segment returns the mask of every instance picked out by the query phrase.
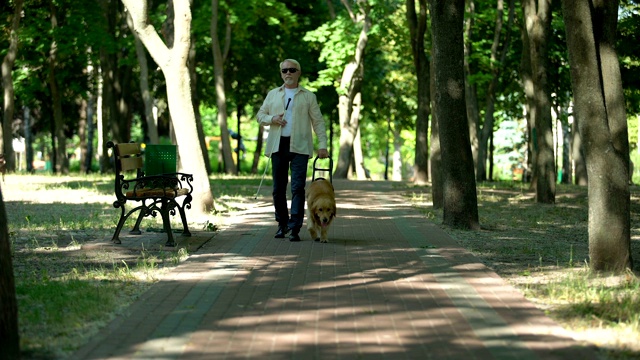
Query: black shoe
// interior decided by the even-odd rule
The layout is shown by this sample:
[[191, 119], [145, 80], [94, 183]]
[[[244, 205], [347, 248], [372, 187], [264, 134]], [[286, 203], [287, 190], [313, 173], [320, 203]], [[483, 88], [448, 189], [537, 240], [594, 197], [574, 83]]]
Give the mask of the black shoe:
[[282, 239], [284, 239], [285, 235], [287, 235], [287, 228], [282, 226], [278, 226], [278, 231], [276, 231], [276, 233], [275, 238]]
[[289, 240], [292, 242], [297, 242], [301, 241], [300, 237], [299, 236], [299, 229], [291, 229], [291, 235], [289, 236]]
[[290, 230], [288, 227], [284, 226], [280, 226], [279, 225], [278, 230], [275, 235], [275, 238], [285, 238], [286, 234], [290, 232]]
[[292, 242], [300, 242], [301, 240], [301, 239], [298, 234], [292, 234], [289, 236], [289, 240]]

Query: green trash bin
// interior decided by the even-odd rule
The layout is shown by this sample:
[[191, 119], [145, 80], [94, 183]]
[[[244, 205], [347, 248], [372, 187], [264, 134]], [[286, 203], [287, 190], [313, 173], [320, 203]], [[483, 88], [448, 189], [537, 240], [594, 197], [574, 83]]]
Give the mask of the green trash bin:
[[145, 150], [145, 158], [144, 162], [145, 168], [145, 175], [147, 176], [164, 174], [175, 173], [177, 170], [177, 145], [157, 145], [147, 144]]

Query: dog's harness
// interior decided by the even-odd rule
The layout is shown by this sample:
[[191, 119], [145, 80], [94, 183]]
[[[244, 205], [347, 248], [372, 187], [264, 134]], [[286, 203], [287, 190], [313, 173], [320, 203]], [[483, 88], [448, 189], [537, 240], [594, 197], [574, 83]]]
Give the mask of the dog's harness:
[[317, 155], [313, 162], [313, 168], [312, 181], [324, 179], [322, 180], [327, 180], [324, 178], [320, 177], [316, 178], [315, 174], [317, 169], [319, 171], [324, 171], [329, 173], [329, 182], [332, 183], [332, 173], [333, 161], [331, 157], [328, 157], [329, 163], [329, 167], [327, 168], [320, 168], [316, 166], [316, 163], [319, 158]]

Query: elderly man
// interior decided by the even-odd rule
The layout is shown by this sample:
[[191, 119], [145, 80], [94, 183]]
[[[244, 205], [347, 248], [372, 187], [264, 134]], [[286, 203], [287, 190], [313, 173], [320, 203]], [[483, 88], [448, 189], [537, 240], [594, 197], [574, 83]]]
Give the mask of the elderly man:
[[[287, 59], [280, 63], [279, 71], [284, 84], [269, 91], [257, 115], [258, 122], [262, 125], [270, 127], [264, 154], [272, 159], [273, 201], [278, 228], [275, 238], [284, 238], [290, 232], [289, 241], [300, 241], [299, 232], [302, 226], [304, 217], [305, 190], [308, 161], [313, 155], [314, 150], [313, 131], [318, 139], [318, 158], [328, 158], [326, 127], [314, 93], [300, 86], [301, 67], [298, 61], [291, 59]], [[289, 179], [289, 167], [291, 171], [291, 212], [289, 217], [286, 191]]]

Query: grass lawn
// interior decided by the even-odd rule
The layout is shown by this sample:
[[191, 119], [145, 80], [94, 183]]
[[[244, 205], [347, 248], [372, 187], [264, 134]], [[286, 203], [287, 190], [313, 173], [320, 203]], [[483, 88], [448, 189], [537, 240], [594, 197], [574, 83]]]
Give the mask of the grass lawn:
[[[640, 186], [631, 186], [631, 251], [635, 261], [634, 272], [616, 275], [591, 273], [588, 268], [588, 200], [586, 187], [558, 184], [555, 205], [542, 205], [534, 203], [535, 194], [528, 189], [528, 184], [514, 183], [485, 183], [477, 186], [478, 206], [481, 231], [465, 231], [442, 228], [464, 247], [475, 254], [489, 267], [524, 293], [526, 297], [564, 327], [571, 330], [578, 339], [590, 342], [598, 346], [608, 359], [640, 359], [640, 279], [636, 276], [640, 271]], [[430, 187], [407, 186], [406, 195], [414, 205], [436, 224], [442, 224], [442, 211], [434, 211], [431, 202]]]

